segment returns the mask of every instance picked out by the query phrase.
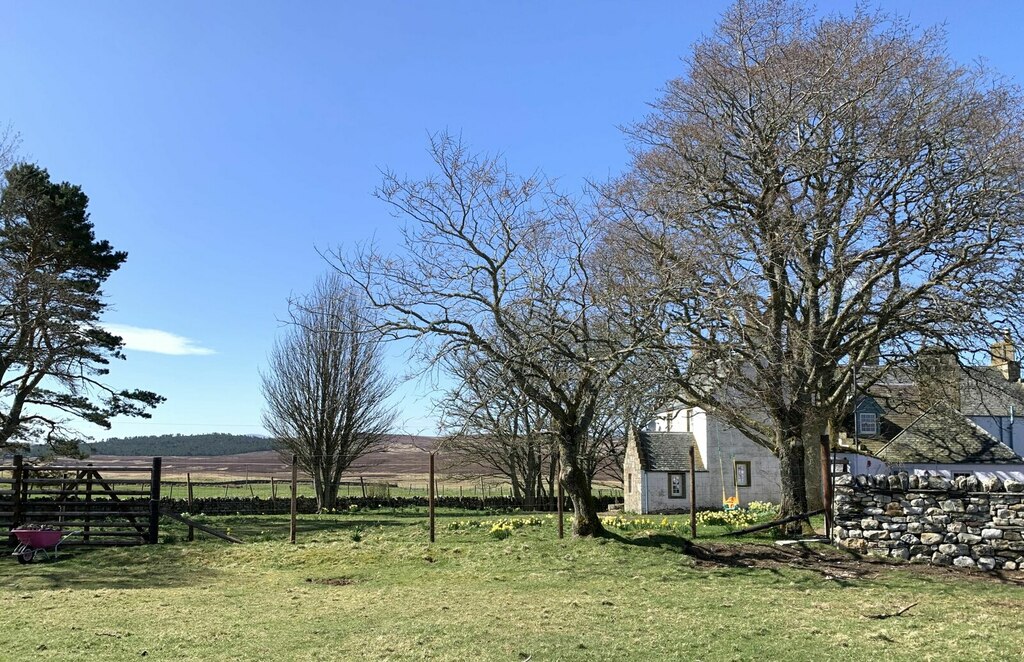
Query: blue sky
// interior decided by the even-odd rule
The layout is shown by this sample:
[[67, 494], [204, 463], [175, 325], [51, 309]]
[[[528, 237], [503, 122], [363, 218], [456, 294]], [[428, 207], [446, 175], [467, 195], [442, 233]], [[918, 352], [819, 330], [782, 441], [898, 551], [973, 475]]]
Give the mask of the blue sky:
[[[130, 257], [105, 288], [113, 308], [107, 318], [128, 340], [128, 361], [114, 365], [113, 383], [155, 390], [168, 398], [149, 421], [116, 421], [112, 430], [82, 429], [96, 437], [208, 432], [261, 432], [258, 372], [287, 312], [288, 296], [302, 294], [328, 266], [316, 251], [348, 246], [374, 237], [384, 245], [394, 241], [396, 221], [372, 194], [383, 167], [416, 176], [428, 173], [427, 134], [441, 130], [459, 132], [476, 151], [503, 152], [519, 170], [542, 169], [571, 189], [587, 178], [602, 179], [623, 169], [628, 158], [620, 127], [641, 118], [666, 81], [681, 74], [680, 58], [728, 4], [724, 2], [310, 2], [27, 2], [0, 0], [0, 124], [9, 122], [22, 134], [22, 154], [48, 168], [54, 178], [80, 184], [89, 196], [96, 232]], [[947, 24], [950, 54], [961, 62], [983, 57], [997, 70], [1019, 82], [1024, 80], [1019, 44], [1024, 4], [997, 2], [921, 2], [879, 3], [920, 25]], [[430, 380], [406, 382], [396, 398], [406, 432], [433, 433]], [[391, 354], [396, 374], [406, 363], [397, 347]], [[848, 9], [852, 2], [818, 5]]]

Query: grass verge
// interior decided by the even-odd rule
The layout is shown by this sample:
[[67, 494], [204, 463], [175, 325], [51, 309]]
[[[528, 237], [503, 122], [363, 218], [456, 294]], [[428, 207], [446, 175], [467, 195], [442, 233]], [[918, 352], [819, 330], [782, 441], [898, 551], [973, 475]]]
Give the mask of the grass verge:
[[[504, 540], [490, 536], [491, 524], [501, 518], [448, 512], [438, 519], [438, 542], [430, 545], [421, 511], [393, 511], [303, 517], [297, 546], [286, 543], [286, 517], [209, 517], [211, 522], [252, 543], [237, 546], [207, 539], [185, 544], [183, 527], [167, 526], [163, 545], [123, 549], [76, 551], [54, 562], [18, 566], [11, 556], [0, 560], [0, 659], [106, 660], [147, 659], [439, 659], [443, 660], [814, 659], [1017, 659], [1024, 656], [1018, 621], [1024, 602], [1019, 579], [861, 561], [823, 547], [782, 549], [766, 541], [690, 540], [670, 528], [686, 518], [670, 518], [668, 528], [613, 531], [612, 537], [595, 540], [557, 540], [553, 519], [517, 528]], [[480, 526], [449, 526], [452, 522], [482, 521]], [[912, 603], [918, 604], [901, 615], [885, 618]]]

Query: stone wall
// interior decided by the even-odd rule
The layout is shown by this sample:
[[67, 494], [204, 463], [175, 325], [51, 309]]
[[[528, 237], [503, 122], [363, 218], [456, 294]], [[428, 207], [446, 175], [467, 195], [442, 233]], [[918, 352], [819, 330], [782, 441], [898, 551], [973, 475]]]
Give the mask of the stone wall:
[[899, 475], [844, 475], [836, 478], [834, 539], [839, 546], [863, 553], [888, 556], [904, 560], [987, 570], [1000, 569], [1011, 570], [1024, 569], [1024, 483], [996, 478], [959, 477], [954, 480], [936, 476]]
[[[193, 514], [218, 515], [259, 515], [286, 514], [290, 512], [290, 500], [286, 498], [271, 499], [230, 497], [213, 497], [193, 500]], [[485, 499], [468, 497], [437, 496], [434, 505], [439, 508], [504, 512], [516, 509], [534, 511], [554, 511], [557, 505], [552, 502], [535, 503], [530, 508], [523, 501], [507, 497], [489, 497]], [[361, 509], [428, 507], [428, 500], [424, 497], [342, 497], [337, 500], [336, 511], [345, 512], [352, 506], [357, 506]], [[187, 500], [162, 498], [160, 504], [162, 509], [175, 513], [189, 512]], [[297, 513], [308, 514], [316, 512], [316, 501], [313, 497], [299, 496], [297, 500]], [[593, 498], [599, 510], [607, 510], [610, 505], [619, 502], [619, 497], [602, 496]], [[573, 511], [570, 499], [565, 499], [564, 507], [567, 512]], [[149, 503], [142, 500], [132, 500], [138, 503]]]

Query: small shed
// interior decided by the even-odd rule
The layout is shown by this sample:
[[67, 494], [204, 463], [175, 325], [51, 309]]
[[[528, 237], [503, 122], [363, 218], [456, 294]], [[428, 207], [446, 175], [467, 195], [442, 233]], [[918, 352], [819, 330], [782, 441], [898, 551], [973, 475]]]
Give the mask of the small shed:
[[[690, 482], [695, 474], [708, 473], [692, 432], [653, 432], [631, 429], [627, 436], [627, 445], [623, 468], [624, 476], [624, 511], [636, 513], [664, 512], [690, 509]], [[708, 481], [697, 477], [697, 506], [702, 506], [708, 490]], [[689, 449], [695, 447], [695, 466], [690, 466]]]

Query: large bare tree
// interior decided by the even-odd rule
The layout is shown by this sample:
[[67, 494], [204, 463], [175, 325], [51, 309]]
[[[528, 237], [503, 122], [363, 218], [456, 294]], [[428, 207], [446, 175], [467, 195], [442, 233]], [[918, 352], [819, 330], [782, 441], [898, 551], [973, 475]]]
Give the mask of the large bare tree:
[[560, 480], [575, 509], [573, 532], [580, 537], [603, 533], [581, 457], [603, 394], [613, 379], [636, 356], [638, 332], [656, 321], [644, 315], [611, 313], [603, 302], [604, 290], [588, 261], [598, 236], [587, 206], [557, 191], [542, 176], [518, 177], [500, 159], [474, 156], [449, 135], [434, 137], [430, 149], [438, 174], [423, 180], [408, 179], [388, 172], [378, 194], [404, 220], [402, 248], [391, 255], [369, 245], [351, 254], [336, 254], [338, 268], [361, 287], [385, 318], [379, 328], [393, 337], [417, 339], [420, 356], [433, 365], [443, 357], [470, 351], [499, 365], [525, 394], [548, 414], [560, 459]]
[[457, 381], [437, 404], [441, 413], [441, 428], [445, 436], [444, 447], [449, 460], [446, 468], [450, 473], [461, 476], [496, 476], [509, 481], [513, 497], [522, 500], [529, 508], [553, 495], [556, 466], [554, 447], [550, 433], [550, 418], [546, 411], [532, 402], [511, 376], [501, 369], [501, 365], [477, 354], [464, 353], [444, 359], [445, 371]]
[[[551, 432], [554, 428], [549, 413], [532, 401], [511, 375], [501, 369], [501, 365], [478, 355], [462, 355], [444, 361], [445, 370], [456, 382], [439, 403], [443, 430], [446, 434], [445, 449], [450, 459], [448, 470], [461, 475], [497, 475], [511, 482], [513, 496], [526, 502], [527, 506], [543, 502], [553, 494], [557, 459]], [[620, 479], [625, 446], [625, 427], [643, 417], [631, 398], [645, 395], [643, 408], [659, 401], [653, 393], [637, 393], [637, 382], [619, 377], [604, 389], [587, 435], [579, 450], [579, 464], [590, 485], [599, 477]]]
[[677, 384], [685, 401], [707, 408], [777, 454], [781, 462], [784, 516], [806, 511], [804, 440], [818, 435], [824, 423], [835, 429], [849, 404], [854, 370], [883, 356], [885, 367], [909, 360], [924, 345], [939, 345], [963, 357], [985, 348], [1004, 326], [1019, 336], [1024, 284], [1020, 268], [1024, 211], [1022, 105], [1019, 90], [978, 66], [960, 66], [947, 58], [941, 31], [917, 31], [882, 14], [859, 10], [852, 15], [819, 17], [799, 3], [767, 0], [738, 2], [724, 14], [715, 31], [694, 46], [682, 77], [671, 81], [650, 117], [632, 130], [635, 158], [631, 172], [609, 189], [610, 206], [618, 212], [622, 268], [634, 280], [634, 296], [659, 299], [665, 307], [665, 341], [679, 370]]
[[291, 324], [283, 337], [277, 340], [271, 353], [267, 371], [261, 374], [262, 389], [266, 404], [263, 416], [264, 426], [275, 438], [282, 454], [296, 455], [300, 467], [312, 477], [318, 510], [334, 509], [342, 473], [359, 457], [383, 448], [395, 414], [387, 402], [397, 384], [386, 372], [381, 337], [369, 322], [364, 302], [356, 292], [346, 288], [338, 276], [333, 274], [320, 279], [310, 294], [293, 304]]

